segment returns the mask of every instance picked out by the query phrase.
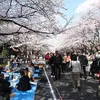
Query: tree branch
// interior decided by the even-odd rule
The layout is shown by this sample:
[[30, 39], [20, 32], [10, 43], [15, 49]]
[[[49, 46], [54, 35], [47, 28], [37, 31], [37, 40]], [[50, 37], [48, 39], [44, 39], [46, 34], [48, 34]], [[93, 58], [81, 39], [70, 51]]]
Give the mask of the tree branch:
[[12, 0], [10, 0], [10, 5], [6, 13], [6, 16], [8, 16], [8, 13], [11, 8]]
[[38, 11], [34, 11], [27, 14], [23, 15], [22, 14], [18, 16], [8, 17], [6, 18], [11, 19], [15, 19], [20, 18], [24, 18], [28, 19], [27, 16], [34, 16], [32, 15]]
[[5, 33], [0, 33], [0, 36], [13, 35], [17, 34], [16, 35], [22, 34], [29, 33], [29, 31], [25, 32], [18, 32], [17, 30], [17, 32]]
[[26, 29], [33, 32], [39, 34], [37, 35], [42, 34], [55, 34], [53, 32], [51, 33], [41, 31], [35, 30], [23, 25], [18, 23], [13, 20], [0, 18], [0, 21], [9, 22], [13, 23]]

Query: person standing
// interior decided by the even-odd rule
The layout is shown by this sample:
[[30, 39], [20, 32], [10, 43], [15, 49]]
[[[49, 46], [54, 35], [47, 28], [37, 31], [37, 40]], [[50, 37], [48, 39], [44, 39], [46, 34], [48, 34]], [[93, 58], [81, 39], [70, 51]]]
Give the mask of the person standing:
[[48, 52], [45, 56], [46, 64], [46, 68], [50, 68], [49, 67], [48, 63], [50, 59], [50, 56]]
[[76, 54], [72, 54], [71, 57], [70, 65], [68, 66], [72, 67], [72, 72], [71, 70], [72, 76], [72, 80], [73, 86], [74, 88], [78, 88], [80, 91], [80, 79], [81, 67], [80, 62], [81, 61], [77, 60], [77, 55]]
[[50, 53], [51, 56], [50, 57], [49, 64], [51, 68], [51, 76], [54, 76], [55, 69], [54, 64], [54, 56], [55, 58], [54, 53]]
[[62, 73], [63, 73], [67, 71], [66, 64], [66, 54], [64, 54], [62, 58], [63, 59], [62, 62]]
[[54, 72], [55, 76], [55, 80], [59, 79], [61, 75], [61, 68], [62, 62], [62, 58], [61, 54], [57, 51], [55, 51], [54, 64], [55, 70], [55, 74]]
[[81, 67], [83, 71], [83, 75], [86, 80], [87, 77], [86, 68], [88, 64], [88, 60], [85, 54], [81, 54], [79, 57], [79, 60], [81, 64]]
[[67, 73], [69, 70], [69, 64], [71, 59], [70, 58], [70, 53], [68, 52], [66, 56], [66, 67]]

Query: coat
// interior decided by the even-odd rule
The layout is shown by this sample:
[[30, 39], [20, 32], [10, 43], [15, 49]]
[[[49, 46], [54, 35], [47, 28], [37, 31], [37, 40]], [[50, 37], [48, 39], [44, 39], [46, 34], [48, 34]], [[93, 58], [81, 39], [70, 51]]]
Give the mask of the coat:
[[10, 86], [10, 82], [7, 81], [7, 80], [0, 78], [0, 96], [4, 96], [4, 97], [8, 95], [8, 97], [11, 92], [11, 88], [8, 86]]
[[20, 91], [26, 91], [31, 89], [30, 80], [28, 76], [26, 75], [27, 76], [22, 76], [20, 79], [18, 84], [17, 85], [18, 87], [16, 88]]

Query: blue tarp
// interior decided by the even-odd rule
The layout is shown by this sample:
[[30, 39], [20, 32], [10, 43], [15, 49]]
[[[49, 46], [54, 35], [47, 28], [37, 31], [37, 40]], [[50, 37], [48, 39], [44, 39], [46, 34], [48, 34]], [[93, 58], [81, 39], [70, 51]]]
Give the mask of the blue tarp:
[[35, 72], [38, 73], [41, 71], [38, 69], [36, 69]]
[[[16, 88], [12, 89], [12, 93], [16, 94], [15, 95], [14, 97], [9, 100], [27, 100], [25, 99], [30, 100], [34, 100], [36, 88], [37, 88], [37, 84], [33, 84], [35, 85], [30, 85], [32, 86], [31, 90], [25, 91], [26, 92], [18, 91]], [[38, 77], [38, 74], [34, 74], [33, 78], [34, 77]], [[16, 86], [14, 85], [18, 83], [18, 81], [15, 81], [16, 82], [12, 85]], [[18, 75], [18, 74], [17, 73], [17, 75]]]
[[[10, 100], [34, 100], [36, 88], [37, 88], [37, 84], [33, 84], [30, 86], [32, 86], [31, 90], [25, 91], [26, 92], [19, 91], [15, 88], [12, 89], [12, 93], [16, 94], [15, 95], [14, 97], [10, 98]], [[9, 76], [9, 81], [11, 84], [11, 86], [15, 87], [19, 80], [18, 79], [20, 78], [18, 78], [20, 74], [18, 73], [4, 73], [4, 75], [7, 75], [5, 76], [9, 75], [10, 77]], [[11, 80], [11, 78], [10, 78], [12, 75], [13, 74], [13, 77], [15, 77], [15, 80]], [[38, 76], [37, 72], [36, 75], [35, 73], [33, 77], [38, 77]], [[17, 80], [16, 78], [17, 76]]]
[[38, 77], [38, 73], [37, 73], [35, 74], [34, 74], [33, 78]]
[[34, 100], [36, 88], [37, 86], [36, 85], [32, 85], [32, 89], [24, 92], [20, 91], [18, 91], [18, 90], [14, 88], [13, 90], [12, 88], [12, 93], [16, 94], [15, 95], [14, 97], [9, 100]]

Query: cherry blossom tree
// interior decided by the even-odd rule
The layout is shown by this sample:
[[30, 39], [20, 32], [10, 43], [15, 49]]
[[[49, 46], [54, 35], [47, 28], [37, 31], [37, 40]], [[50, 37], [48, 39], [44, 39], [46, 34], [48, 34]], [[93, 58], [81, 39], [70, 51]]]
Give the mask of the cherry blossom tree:
[[79, 20], [75, 26], [72, 26], [66, 29], [65, 33], [64, 31], [65, 38], [61, 41], [63, 41], [63, 48], [66, 48], [67, 50], [70, 49], [80, 49], [81, 51], [88, 52], [88, 51], [91, 52], [95, 52], [99, 50], [100, 50], [99, 45], [100, 47], [100, 16], [99, 18], [100, 14], [100, 7], [96, 5], [92, 5], [95, 6], [94, 9], [92, 9], [84, 14]]
[[60, 16], [63, 17], [63, 13], [60, 12], [60, 8], [61, 9], [67, 10], [64, 8], [63, 1], [63, 0], [28, 0], [0, 0], [0, 41], [4, 43], [5, 42], [10, 42], [12, 46], [13, 45], [25, 44], [30, 43], [30, 49], [33, 45], [33, 48], [38, 48], [38, 45], [36, 45], [37, 42], [37, 44], [45, 38], [47, 38], [51, 36], [52, 35], [57, 34], [61, 32], [59, 26], [58, 21], [56, 16]]

